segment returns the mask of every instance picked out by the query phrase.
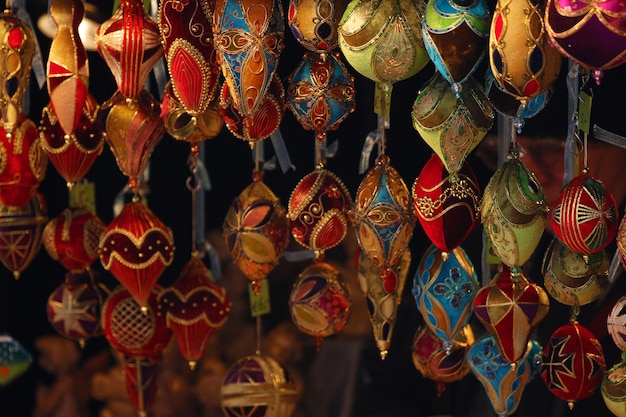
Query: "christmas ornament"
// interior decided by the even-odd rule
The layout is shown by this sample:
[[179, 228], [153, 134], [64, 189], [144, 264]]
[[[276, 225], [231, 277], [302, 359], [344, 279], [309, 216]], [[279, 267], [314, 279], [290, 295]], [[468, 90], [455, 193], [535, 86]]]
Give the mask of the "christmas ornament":
[[71, 207], [66, 209], [58, 216], [47, 223], [43, 231], [43, 244], [51, 258], [59, 262], [66, 268], [72, 272], [81, 272], [88, 268], [99, 257], [98, 246], [101, 236], [105, 229], [105, 225], [99, 218], [84, 207]]
[[214, 335], [225, 322], [229, 315], [231, 303], [226, 294], [226, 290], [211, 281], [210, 273], [199, 257], [192, 257], [183, 268], [178, 278], [171, 287], [164, 289], [158, 296], [158, 310], [165, 316], [166, 324], [172, 331], [177, 341], [180, 352], [193, 370], [197, 362], [203, 358], [208, 343]]
[[496, 171], [490, 179], [484, 191], [481, 206], [481, 220], [487, 234], [493, 246], [493, 250], [503, 263], [512, 268], [516, 269], [528, 260], [536, 248], [544, 231], [547, 212], [547, 206], [545, 202], [543, 188], [535, 176], [520, 160], [518, 148], [514, 145], [509, 152], [509, 158]]
[[351, 303], [350, 295], [344, 283], [343, 278], [338, 270], [330, 264], [319, 261], [304, 269], [298, 276], [290, 293], [289, 304], [292, 320], [299, 330], [315, 338], [315, 347], [319, 350], [323, 342], [323, 338], [340, 332], [348, 320], [351, 314]]
[[620, 260], [622, 265], [626, 265], [626, 220], [622, 219], [619, 224], [618, 229], [616, 233], [616, 241], [617, 251], [620, 256]]
[[541, 367], [541, 376], [548, 389], [557, 397], [566, 401], [571, 410], [574, 406], [575, 402], [589, 397], [600, 386], [603, 375], [606, 370], [604, 353], [601, 344], [589, 330], [577, 322], [573, 321], [558, 328], [554, 331], [543, 351], [543, 361]]
[[585, 260], [583, 256], [572, 251], [555, 237], [551, 242], [544, 256], [542, 271], [544, 278], [544, 286], [549, 295], [564, 304], [574, 306], [581, 306], [597, 300], [607, 287], [609, 283], [608, 275], [609, 271], [609, 259], [604, 251], [599, 252]]
[[449, 252], [460, 245], [468, 237], [478, 224], [480, 209], [481, 193], [479, 184], [475, 173], [467, 162], [454, 174], [448, 174], [441, 159], [434, 153], [423, 167], [413, 184], [411, 191], [413, 212], [430, 241], [443, 252]]
[[626, 352], [626, 296], [622, 296], [614, 305], [610, 313], [607, 318], [607, 328], [612, 339], [615, 344], [621, 351]]
[[27, 371], [32, 362], [32, 357], [26, 349], [19, 342], [9, 335], [4, 334], [0, 336], [0, 386], [6, 386]]
[[125, 205], [119, 214], [106, 228], [100, 239], [99, 246], [99, 255], [103, 266], [126, 288], [142, 309], [146, 308], [153, 289], [160, 276], [167, 266], [172, 263], [174, 251], [174, 244], [172, 231], [144, 204], [140, 202], [132, 202]]
[[615, 200], [611, 192], [605, 186], [603, 182], [588, 173], [584, 172], [573, 178], [564, 188], [551, 209], [549, 219], [555, 234], [569, 249], [586, 257], [601, 251], [615, 238], [618, 229], [619, 215]]
[[398, 308], [402, 298], [402, 294], [408, 273], [411, 260], [411, 250], [406, 250], [397, 265], [393, 267], [395, 273], [398, 278], [396, 287], [386, 288], [380, 277], [379, 270], [368, 257], [363, 254], [358, 248], [355, 255], [355, 266], [357, 270], [360, 287], [366, 298], [370, 321], [377, 346], [380, 352], [381, 359], [386, 359], [391, 345], [391, 340], [397, 317]]
[[124, 365], [125, 387], [132, 405], [140, 417], [146, 416], [151, 409], [155, 399], [158, 386], [158, 374], [160, 366], [159, 361], [153, 358], [138, 358], [125, 356], [124, 361]]
[[324, 0], [290, 0], [288, 12], [288, 24], [293, 35], [300, 44], [309, 50], [315, 52], [326, 52], [338, 48], [338, 35], [337, 30], [339, 21], [343, 15], [348, 2], [347, 0], [330, 1]]
[[225, 415], [229, 416], [253, 414], [257, 417], [290, 417], [295, 409], [298, 395], [296, 386], [280, 364], [269, 356], [257, 354], [241, 358], [230, 367], [223, 379], [220, 392], [222, 409]]
[[498, 347], [499, 354], [505, 361], [517, 363], [523, 356], [530, 338], [530, 333], [545, 317], [549, 310], [549, 299], [547, 293], [538, 285], [531, 282], [523, 272], [512, 273], [511, 269], [505, 265], [501, 265], [501, 271], [496, 274], [489, 283], [478, 290], [474, 300], [474, 312], [476, 316], [490, 333]]
[[603, 376], [602, 381], [600, 386], [602, 397], [607, 408], [616, 416], [621, 417], [626, 415], [626, 399], [625, 390], [626, 374], [624, 368], [626, 365], [626, 353], [622, 352], [622, 360], [610, 368]]
[[19, 278], [22, 271], [28, 267], [39, 251], [42, 241], [42, 231], [48, 220], [47, 215], [47, 207], [43, 194], [37, 193], [24, 207], [16, 207], [0, 204], [0, 260], [5, 267], [12, 271], [15, 279]]
[[442, 347], [446, 350], [452, 349], [453, 341], [469, 321], [472, 313], [473, 302], [479, 288], [478, 278], [470, 259], [461, 247], [454, 248], [444, 259], [443, 252], [431, 244], [421, 259], [413, 281], [412, 293], [425, 323], [443, 342]]
[[535, 340], [529, 340], [526, 345], [522, 356], [516, 366], [511, 366], [510, 362], [502, 356], [494, 337], [486, 336], [474, 344], [469, 350], [467, 356], [467, 361], [472, 372], [482, 384], [494, 410], [500, 416], [507, 416], [513, 414], [518, 408], [524, 390], [527, 384], [539, 370], [541, 363], [541, 347]]
[[226, 215], [222, 228], [224, 240], [232, 259], [245, 276], [252, 281], [253, 288], [257, 294], [260, 289], [261, 282], [278, 264], [279, 260], [287, 246], [289, 241], [289, 226], [286, 211], [276, 196], [259, 177], [244, 189], [234, 200]]

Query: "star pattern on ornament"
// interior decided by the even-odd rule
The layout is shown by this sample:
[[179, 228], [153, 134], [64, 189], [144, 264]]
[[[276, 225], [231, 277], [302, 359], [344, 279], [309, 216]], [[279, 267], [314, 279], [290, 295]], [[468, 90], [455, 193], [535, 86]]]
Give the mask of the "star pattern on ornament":
[[81, 296], [86, 288], [78, 288], [73, 291], [69, 291], [64, 289], [61, 301], [51, 300], [49, 304], [54, 312], [52, 323], [62, 322], [66, 333], [74, 332], [81, 335], [86, 335], [89, 333], [83, 328], [82, 321], [96, 322], [97, 318], [93, 313], [96, 300], [81, 301]]
[[28, 255], [31, 247], [33, 234], [28, 231], [18, 230], [20, 231], [11, 231], [0, 234], [0, 251], [3, 259], [9, 260], [11, 261], [7, 263], [11, 266], [19, 266]]
[[563, 392], [569, 392], [568, 385], [563, 381], [563, 377], [575, 378], [575, 372], [573, 368], [573, 364], [575, 357], [575, 352], [567, 353], [564, 352], [565, 347], [570, 339], [570, 336], [559, 338], [551, 338], [552, 347], [551, 352], [544, 360], [542, 365], [548, 374], [547, 382], [549, 390], [557, 390]]

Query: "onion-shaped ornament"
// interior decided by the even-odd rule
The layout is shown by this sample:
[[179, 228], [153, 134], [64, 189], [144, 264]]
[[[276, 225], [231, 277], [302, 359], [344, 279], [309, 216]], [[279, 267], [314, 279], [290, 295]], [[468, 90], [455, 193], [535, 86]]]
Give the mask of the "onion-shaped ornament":
[[626, 352], [626, 296], [622, 296], [615, 304], [607, 318], [607, 328], [612, 339], [615, 344], [621, 351]]
[[159, 309], [164, 314], [167, 326], [172, 330], [182, 356], [187, 360], [191, 369], [195, 368], [196, 363], [204, 357], [207, 345], [211, 339], [228, 318], [231, 303], [226, 294], [226, 290], [213, 282], [209, 271], [199, 257], [194, 256], [184, 266], [178, 278], [171, 287], [166, 288], [158, 295]]
[[607, 370], [602, 379], [600, 387], [603, 400], [606, 406], [615, 416], [620, 417], [626, 416], [626, 368], [626, 353], [622, 351], [622, 360]]
[[28, 203], [22, 207], [7, 206], [0, 203], [0, 260], [4, 266], [13, 272], [14, 277], [18, 279], [20, 275], [30, 264], [41, 248], [42, 240], [42, 233], [46, 223], [48, 222], [46, 202], [42, 194], [38, 193]]
[[413, 280], [412, 292], [418, 308], [426, 324], [443, 342], [443, 348], [449, 351], [453, 346], [453, 341], [469, 321], [472, 314], [474, 298], [480, 286], [474, 267], [466, 253], [460, 246], [443, 256], [443, 252], [431, 244], [422, 257]]
[[290, 294], [289, 303], [292, 320], [301, 332], [314, 337], [316, 348], [320, 349], [324, 338], [339, 333], [347, 322], [351, 314], [351, 306], [352, 302], [347, 288], [339, 271], [331, 265], [320, 261], [309, 266], [299, 274]]
[[551, 242], [544, 256], [542, 271], [544, 278], [544, 286], [549, 295], [564, 304], [572, 306], [581, 306], [597, 300], [608, 286], [609, 262], [607, 255], [603, 250], [591, 256], [586, 260], [583, 256], [572, 251], [555, 237]]
[[4, 387], [26, 372], [32, 363], [33, 359], [29, 352], [23, 347], [23, 345], [12, 337], [6, 334], [2, 334], [0, 337], [0, 369], [3, 369], [0, 373], [0, 386]]
[[226, 215], [222, 226], [224, 241], [233, 261], [248, 279], [252, 281], [255, 294], [260, 290], [261, 280], [267, 277], [270, 272], [277, 266], [281, 257], [289, 242], [289, 225], [285, 209], [276, 196], [263, 181], [259, 179], [247, 186], [234, 200]]
[[226, 416], [236, 416], [248, 409], [256, 417], [290, 417], [294, 412], [298, 398], [298, 392], [295, 384], [281, 365], [271, 357], [263, 355], [251, 355], [240, 359], [230, 367], [223, 379], [220, 391], [222, 410]]
[[157, 394], [159, 370], [161, 366], [160, 362], [157, 358], [145, 357], [137, 357], [125, 356], [123, 365], [124, 369], [125, 383], [126, 391], [132, 405], [137, 412], [139, 417], [145, 417], [151, 409]]
[[287, 16], [289, 26], [293, 35], [300, 44], [309, 50], [315, 52], [328, 52], [338, 47], [338, 24], [344, 12], [348, 2], [347, 0], [339, 0], [335, 1], [325, 0], [290, 0]]
[[471, 233], [479, 223], [481, 192], [477, 177], [469, 164], [465, 162], [459, 171], [452, 175], [448, 173], [439, 157], [434, 153], [424, 166], [414, 182], [411, 190], [413, 212], [429, 239], [436, 247], [445, 252], [449, 252], [461, 244]]
[[612, 242], [616, 235], [619, 223], [619, 212], [614, 198], [611, 192], [602, 181], [587, 173], [583, 173], [571, 179], [561, 192], [550, 212], [549, 219], [555, 234], [565, 245], [573, 251], [587, 257], [604, 249]]
[[461, 83], [462, 87], [458, 97], [450, 88], [449, 84], [440, 73], [436, 72], [421, 90], [413, 104], [411, 116], [413, 127], [443, 162], [447, 170], [451, 173], [456, 173], [461, 169], [468, 155], [480, 142], [486, 135], [491, 128], [494, 118], [494, 112], [480, 84], [472, 77]]
[[173, 233], [146, 205], [140, 202], [132, 202], [125, 205], [115, 219], [107, 226], [100, 239], [99, 248], [99, 253], [102, 264], [129, 292], [142, 308], [146, 308], [154, 288], [160, 276], [168, 265], [173, 261], [174, 247]]
[[474, 311], [475, 315], [490, 333], [498, 347], [499, 354], [510, 363], [518, 362], [523, 356], [530, 338], [530, 333], [547, 315], [550, 307], [548, 295], [541, 286], [531, 282], [522, 271], [514, 275], [506, 265], [502, 265], [502, 270], [496, 274], [488, 284], [479, 289], [474, 299]]
[[537, 246], [545, 229], [547, 206], [545, 202], [543, 188], [532, 172], [519, 160], [519, 151], [513, 147], [509, 153], [509, 159], [502, 164], [491, 177], [483, 193], [481, 205], [481, 220], [487, 234], [493, 246], [493, 250], [503, 263], [512, 268], [516, 268], [527, 262]]
[[593, 394], [600, 385], [606, 369], [604, 353], [601, 344], [591, 331], [577, 322], [573, 321], [558, 328], [553, 332], [543, 351], [543, 359], [541, 367], [541, 376], [548, 389], [557, 397], [566, 401], [572, 410], [576, 401], [587, 398]]

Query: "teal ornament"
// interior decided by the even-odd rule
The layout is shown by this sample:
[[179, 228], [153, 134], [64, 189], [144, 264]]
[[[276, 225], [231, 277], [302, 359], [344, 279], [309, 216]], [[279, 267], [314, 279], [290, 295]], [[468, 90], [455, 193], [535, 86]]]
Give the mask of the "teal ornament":
[[419, 311], [422, 315], [427, 326], [443, 341], [442, 346], [448, 352], [453, 346], [453, 341], [469, 321], [473, 310], [473, 304], [474, 298], [480, 286], [474, 267], [464, 250], [459, 246], [449, 252], [443, 252], [432, 244], [422, 257], [414, 278], [412, 291]]
[[32, 362], [32, 357], [21, 344], [10, 336], [6, 335], [0, 335], [0, 386], [6, 386], [29, 369]]

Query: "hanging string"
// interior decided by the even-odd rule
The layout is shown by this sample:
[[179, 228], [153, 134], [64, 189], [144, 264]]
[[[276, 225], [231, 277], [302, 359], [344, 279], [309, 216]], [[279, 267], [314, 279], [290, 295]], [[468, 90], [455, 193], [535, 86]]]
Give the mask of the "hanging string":
[[315, 142], [315, 164], [316, 168], [321, 169], [325, 167], [327, 161], [326, 158], [326, 151], [327, 139], [325, 131], [324, 134], [316, 135]]
[[189, 190], [191, 194], [191, 219], [192, 225], [191, 229], [192, 245], [192, 249], [191, 253], [194, 258], [200, 256], [200, 251], [198, 251], [198, 192], [202, 187], [202, 180], [199, 173], [198, 162], [199, 149], [198, 144], [194, 144], [191, 149], [190, 154], [188, 159], [188, 163], [191, 174], [186, 181], [186, 186]]
[[262, 336], [262, 324], [261, 317], [260, 315], [256, 317], [256, 348], [255, 353], [258, 355], [262, 355], [262, 342], [261, 344]]

